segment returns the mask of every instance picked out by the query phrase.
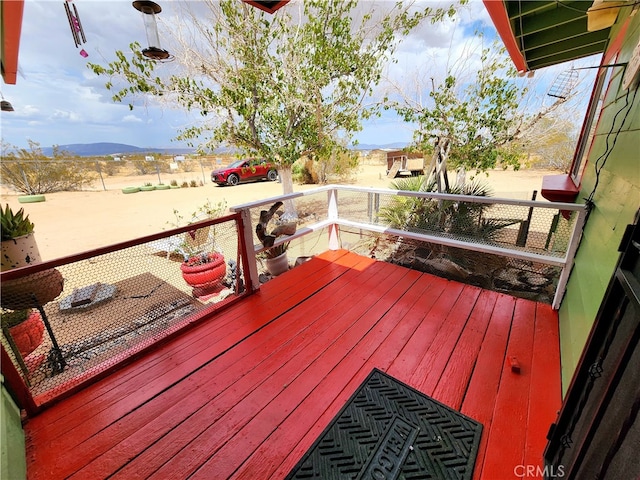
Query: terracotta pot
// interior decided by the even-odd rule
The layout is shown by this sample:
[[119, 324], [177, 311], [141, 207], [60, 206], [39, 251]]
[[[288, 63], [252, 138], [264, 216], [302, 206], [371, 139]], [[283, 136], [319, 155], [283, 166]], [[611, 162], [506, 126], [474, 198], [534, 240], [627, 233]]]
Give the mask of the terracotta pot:
[[1, 255], [0, 270], [2, 271], [31, 265], [40, 262], [40, 253], [33, 233], [7, 240], [1, 241]]
[[27, 356], [31, 353], [42, 343], [44, 335], [44, 325], [40, 313], [36, 310], [34, 310], [25, 321], [9, 329], [11, 335], [23, 358]]
[[16, 310], [44, 305], [53, 300], [62, 292], [63, 288], [64, 280], [61, 273], [55, 269], [49, 269], [44, 271], [32, 274], [16, 279], [3, 281], [0, 293], [0, 303], [2, 307], [7, 309]]
[[226, 276], [226, 266], [224, 258], [221, 254], [214, 252], [209, 254], [210, 262], [204, 264], [192, 266], [185, 262], [180, 265], [183, 278], [187, 284], [195, 288], [202, 288], [214, 286], [219, 283]]
[[285, 252], [280, 255], [274, 258], [266, 258], [266, 267], [269, 273], [274, 276], [277, 276], [285, 272], [289, 269], [288, 261], [287, 252]]

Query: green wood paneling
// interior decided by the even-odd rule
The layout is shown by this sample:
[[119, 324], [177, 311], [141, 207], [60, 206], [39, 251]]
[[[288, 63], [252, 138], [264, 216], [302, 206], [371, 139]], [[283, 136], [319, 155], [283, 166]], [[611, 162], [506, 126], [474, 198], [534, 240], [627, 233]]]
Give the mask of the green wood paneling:
[[0, 404], [0, 416], [1, 420], [0, 425], [1, 432], [0, 439], [1, 456], [0, 469], [0, 478], [10, 480], [21, 480], [26, 478], [25, 440], [21, 422], [20, 411], [4, 387], [4, 379], [2, 382]]
[[[606, 98], [603, 114], [598, 125], [597, 136], [589, 156], [577, 202], [583, 202], [589, 195], [596, 184], [595, 161], [601, 164], [606, 157], [606, 162], [600, 173], [593, 199], [595, 204], [588, 220], [560, 311], [560, 323], [563, 388], [565, 392], [568, 387], [619, 257], [617, 250], [626, 225], [633, 222], [636, 212], [640, 206], [640, 118], [640, 95], [633, 90], [629, 93], [620, 89], [622, 72], [616, 72]], [[640, 36], [640, 15], [633, 18], [617, 62], [627, 62]], [[630, 109], [622, 130], [617, 134], [629, 104]], [[616, 118], [616, 112], [625, 108]], [[611, 152], [605, 156], [608, 148]]]

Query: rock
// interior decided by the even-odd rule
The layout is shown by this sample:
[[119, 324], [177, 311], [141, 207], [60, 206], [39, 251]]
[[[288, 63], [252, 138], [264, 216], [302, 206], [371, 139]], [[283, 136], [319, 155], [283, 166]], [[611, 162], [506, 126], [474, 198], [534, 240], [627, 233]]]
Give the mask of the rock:
[[425, 260], [423, 261], [424, 265], [442, 274], [448, 278], [464, 280], [471, 276], [471, 272], [465, 269], [456, 263], [446, 258], [434, 258], [436, 259]]

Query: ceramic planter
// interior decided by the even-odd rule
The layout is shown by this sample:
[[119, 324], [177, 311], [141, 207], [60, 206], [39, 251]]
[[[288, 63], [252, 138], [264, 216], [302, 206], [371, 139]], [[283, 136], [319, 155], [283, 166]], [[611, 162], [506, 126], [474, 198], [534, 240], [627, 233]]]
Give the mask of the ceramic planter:
[[40, 255], [34, 234], [30, 233], [22, 236], [7, 240], [1, 241], [1, 262], [0, 267], [1, 271], [27, 266], [36, 263], [40, 262]]
[[14, 310], [29, 308], [33, 308], [39, 305], [42, 306], [55, 299], [63, 290], [64, 279], [61, 273], [56, 269], [49, 269], [41, 272], [35, 273], [16, 279], [3, 281], [0, 293], [0, 303], [2, 307]]
[[27, 357], [31, 353], [42, 343], [44, 336], [44, 324], [40, 314], [37, 310], [33, 310], [27, 319], [21, 323], [8, 329], [14, 342], [23, 358]]
[[195, 289], [204, 289], [214, 287], [219, 284], [226, 274], [226, 266], [224, 258], [220, 253], [214, 252], [209, 254], [210, 262], [198, 265], [190, 265], [189, 262], [191, 259], [181, 264], [180, 266], [183, 278], [187, 284], [191, 286]]
[[269, 273], [274, 276], [277, 276], [285, 272], [289, 269], [288, 261], [287, 252], [285, 252], [280, 255], [274, 258], [266, 258], [266, 267]]

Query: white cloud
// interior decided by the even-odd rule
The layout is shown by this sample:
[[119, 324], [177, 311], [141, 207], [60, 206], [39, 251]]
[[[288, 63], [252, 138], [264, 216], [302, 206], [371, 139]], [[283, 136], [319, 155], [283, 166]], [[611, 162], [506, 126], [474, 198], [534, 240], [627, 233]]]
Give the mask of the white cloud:
[[[107, 141], [154, 147], [181, 145], [172, 141], [180, 128], [201, 117], [170, 108], [137, 101], [135, 110], [131, 111], [127, 103], [113, 103], [112, 92], [105, 90], [105, 77], [97, 77], [87, 66], [87, 62], [104, 64], [113, 59], [116, 49], [128, 53], [130, 42], [137, 41], [145, 46], [146, 40], [141, 14], [132, 7], [130, 0], [75, 0], [87, 41], [78, 49], [74, 45], [62, 0], [29, 0], [25, 2], [17, 85], [2, 85], [2, 95], [14, 105], [15, 111], [0, 116], [3, 140], [20, 147], [26, 147], [28, 138], [44, 145], [86, 143]], [[474, 70], [480, 40], [474, 36], [474, 30], [484, 28], [493, 39], [495, 32], [481, 0], [471, 0], [468, 5], [459, 10], [455, 20], [437, 24], [426, 22], [418, 27], [399, 47], [395, 56], [397, 63], [389, 66], [387, 75], [396, 82], [414, 82], [417, 75], [423, 83], [432, 77], [442, 79], [448, 68], [455, 68], [458, 73]], [[369, 122], [358, 138], [363, 142], [390, 143], [398, 140], [409, 141], [411, 130], [389, 113], [383, 118]], [[177, 2], [162, 1], [163, 12], [158, 17], [161, 26], [175, 22]], [[363, 9], [373, 5], [382, 10], [394, 4], [387, 1], [363, 2]], [[447, 1], [426, 1], [417, 4], [433, 7], [450, 5]], [[85, 59], [79, 53], [82, 47], [90, 56]], [[152, 144], [139, 145], [141, 139]]]
[[143, 120], [136, 116], [137, 115], [129, 114], [131, 115], [127, 115], [122, 118], [122, 122], [127, 123], [144, 123]]

